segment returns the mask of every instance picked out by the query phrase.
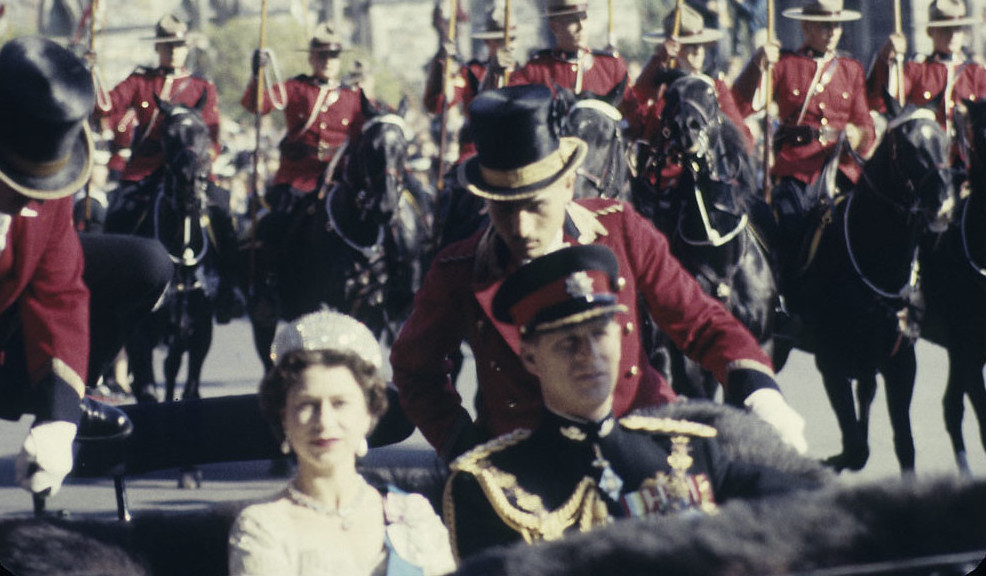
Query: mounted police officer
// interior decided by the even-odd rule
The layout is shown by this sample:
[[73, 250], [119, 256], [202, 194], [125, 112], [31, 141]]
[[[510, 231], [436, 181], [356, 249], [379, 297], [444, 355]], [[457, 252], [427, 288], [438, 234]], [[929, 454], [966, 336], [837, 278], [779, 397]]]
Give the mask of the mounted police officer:
[[618, 295], [624, 285], [616, 255], [603, 245], [583, 245], [563, 248], [526, 263], [504, 281], [493, 298], [492, 307], [496, 320], [516, 327], [520, 333], [520, 357], [526, 369], [538, 377], [544, 402], [539, 425], [533, 430], [519, 429], [471, 450], [453, 462], [447, 489], [446, 519], [458, 557], [467, 557], [485, 548], [522, 541], [529, 543], [559, 539], [569, 532], [584, 532], [626, 517], [644, 518], [679, 513], [713, 513], [725, 499], [778, 494], [812, 484], [769, 468], [727, 460], [718, 447], [715, 428], [693, 422], [640, 415], [614, 417], [614, 390], [620, 375], [622, 317], [628, 312]]
[[[676, 398], [668, 383], [651, 367], [637, 327], [641, 301], [659, 326], [682, 351], [716, 374], [731, 403], [746, 406], [779, 429], [787, 442], [804, 449], [803, 420], [786, 404], [773, 377], [770, 361], [751, 334], [719, 303], [705, 294], [693, 278], [670, 253], [667, 239], [626, 203], [601, 198], [573, 200], [576, 173], [587, 152], [587, 145], [577, 138], [559, 137], [550, 126], [551, 91], [543, 85], [523, 85], [482, 92], [469, 107], [478, 153], [462, 165], [460, 177], [472, 194], [484, 199], [492, 224], [439, 252], [416, 295], [412, 311], [391, 350], [391, 361], [404, 412], [447, 461], [483, 441], [519, 428], [535, 426], [542, 415], [539, 381], [525, 369], [518, 355], [520, 336], [518, 328], [495, 319], [490, 307], [492, 296], [507, 274], [526, 261], [570, 244], [602, 244], [614, 250], [627, 285], [618, 297], [629, 312], [622, 325], [622, 361], [613, 410], [619, 416], [634, 408], [663, 404]], [[466, 340], [476, 359], [479, 394], [478, 419], [474, 423], [451, 384], [449, 356]]]
[[[161, 18], [156, 25], [153, 40], [159, 63], [155, 68], [140, 67], [110, 91], [110, 109], [95, 108], [95, 116], [110, 118], [115, 128], [134, 126], [129, 159], [120, 176], [120, 187], [114, 192], [107, 218], [107, 230], [125, 232], [136, 223], [142, 213], [146, 211], [155, 193], [151, 183], [163, 165], [162, 130], [161, 112], [157, 104], [158, 99], [195, 108], [201, 102], [201, 115], [209, 128], [214, 158], [220, 152], [218, 98], [215, 85], [210, 81], [191, 73], [185, 66], [189, 51], [187, 43], [188, 25], [176, 16], [169, 14]], [[116, 137], [125, 142], [126, 135]]]
[[[787, 289], [802, 252], [802, 241], [809, 223], [809, 212], [821, 200], [810, 186], [816, 182], [829, 159], [842, 151], [838, 144], [843, 133], [852, 149], [866, 157], [875, 140], [874, 126], [865, 97], [865, 77], [862, 65], [856, 60], [837, 51], [844, 23], [860, 19], [861, 13], [843, 8], [843, 0], [809, 0], [803, 7], [784, 10], [784, 16], [801, 22], [804, 43], [798, 50], [780, 52], [778, 44], [768, 43], [757, 52], [733, 84], [733, 94], [741, 112], [746, 116], [763, 106], [764, 97], [757, 92], [762, 88], [763, 72], [768, 62], [772, 63], [772, 97], [777, 106], [780, 124], [774, 138], [775, 159], [771, 171], [774, 182], [772, 204], [778, 219], [778, 246], [781, 250], [782, 290]], [[835, 189], [826, 191], [833, 196], [851, 187], [862, 175], [862, 166], [850, 154], [840, 154]]]
[[[963, 0], [934, 0], [929, 7], [926, 31], [933, 43], [933, 52], [921, 61], [909, 61], [904, 66], [902, 75], [891, 74], [891, 63], [906, 53], [907, 43], [905, 35], [892, 34], [877, 56], [867, 78], [867, 93], [870, 106], [879, 113], [886, 113], [887, 107], [884, 97], [885, 92], [902, 102], [922, 106], [939, 98], [937, 113], [938, 121], [957, 145], [959, 141], [955, 128], [956, 111], [960, 109], [964, 99], [979, 100], [986, 97], [986, 68], [966, 56], [963, 51], [969, 28], [977, 21], [969, 15]], [[903, 86], [898, 85], [903, 78]]]
[[17, 421], [23, 413], [37, 416], [15, 464], [17, 483], [36, 494], [56, 493], [72, 467], [72, 440], [118, 437], [129, 434], [130, 423], [121, 411], [84, 397], [87, 384], [91, 386], [120, 349], [137, 322], [151, 310], [171, 276], [172, 266], [162, 246], [150, 240], [104, 235], [78, 235], [72, 225], [72, 194], [84, 186], [90, 176], [95, 145], [87, 123], [95, 100], [91, 78], [82, 61], [57, 43], [36, 36], [11, 40], [0, 49], [0, 417]]
[[[283, 111], [287, 132], [279, 144], [279, 166], [263, 198], [270, 211], [263, 217], [256, 235], [262, 245], [263, 268], [267, 272], [262, 284], [276, 284], [276, 270], [280, 263], [279, 251], [291, 249], [281, 245], [292, 215], [302, 203], [314, 200], [320, 189], [328, 186], [342, 171], [341, 163], [348, 142], [359, 136], [365, 119], [363, 109], [366, 98], [359, 87], [348, 86], [341, 83], [341, 67], [342, 39], [330, 23], [320, 23], [315, 27], [307, 49], [311, 73], [299, 75], [265, 90], [258, 111], [257, 76], [271, 58], [266, 51], [256, 51], [252, 61], [253, 75], [243, 94], [241, 105], [250, 112], [266, 115], [276, 108]], [[256, 342], [259, 349], [268, 346], [277, 325], [272, 292], [265, 292], [251, 303], [251, 318], [265, 335]], [[267, 351], [257, 349], [263, 359], [268, 356]]]
[[[611, 50], [593, 50], [589, 48], [586, 23], [588, 16], [586, 3], [578, 0], [547, 0], [544, 15], [555, 41], [555, 47], [536, 52], [527, 63], [510, 76], [510, 85], [543, 84], [554, 90], [558, 87], [572, 90], [576, 95], [587, 91], [597, 95], [609, 94], [621, 84], [626, 88], [630, 85], [626, 63], [620, 55]], [[626, 90], [620, 110], [636, 110], [632, 91]]]

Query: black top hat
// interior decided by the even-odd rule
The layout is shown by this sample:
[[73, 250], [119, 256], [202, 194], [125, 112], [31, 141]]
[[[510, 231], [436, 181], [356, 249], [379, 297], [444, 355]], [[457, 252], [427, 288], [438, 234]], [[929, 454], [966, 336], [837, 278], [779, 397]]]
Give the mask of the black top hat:
[[87, 123], [93, 108], [95, 97], [91, 77], [82, 60], [55, 42], [39, 37], [22, 37], [7, 42], [0, 50], [0, 181], [24, 196], [44, 200], [67, 196], [82, 188], [89, 177], [93, 153], [93, 142]]
[[478, 154], [461, 165], [462, 175], [469, 191], [478, 196], [498, 201], [511, 201], [528, 199], [576, 169], [584, 161], [587, 151], [586, 143], [575, 137], [560, 137], [550, 120], [552, 93], [548, 87], [540, 84], [514, 86], [483, 92], [473, 100], [469, 108], [471, 130]]
[[493, 312], [497, 320], [518, 325], [522, 334], [545, 332], [582, 323], [606, 315], [627, 311], [626, 307], [618, 302], [616, 294], [623, 286], [624, 280], [620, 278], [617, 259], [610, 249], [601, 245], [578, 245], [560, 249], [530, 261], [506, 279], [493, 298]]

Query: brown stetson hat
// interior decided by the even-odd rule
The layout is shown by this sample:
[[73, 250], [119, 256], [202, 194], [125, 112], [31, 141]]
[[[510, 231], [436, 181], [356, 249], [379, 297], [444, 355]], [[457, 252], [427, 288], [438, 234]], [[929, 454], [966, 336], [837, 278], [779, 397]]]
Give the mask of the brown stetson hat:
[[151, 37], [145, 37], [144, 39], [154, 41], [155, 44], [170, 43], [177, 43], [182, 44], [187, 41], [188, 29], [188, 24], [183, 20], [173, 14], [166, 14], [157, 23], [155, 27], [155, 35]]
[[82, 60], [69, 50], [50, 40], [39, 37], [21, 37], [7, 42], [0, 50], [0, 181], [20, 195], [39, 200], [52, 200], [70, 195], [81, 189], [89, 179], [95, 145], [87, 123], [96, 99], [90, 74]]
[[[504, 38], [505, 14], [500, 8], [492, 8], [486, 12], [485, 23], [485, 29], [477, 30], [470, 35], [472, 39], [484, 40], [493, 39], [500, 39]], [[511, 21], [511, 38], [516, 38], [516, 24]]]
[[[704, 44], [718, 41], [724, 36], [723, 32], [717, 29], [707, 29], [704, 25], [704, 20], [699, 13], [688, 5], [683, 4], [677, 37], [679, 44]], [[663, 31], [647, 33], [643, 37], [643, 41], [649, 43], [661, 43], [667, 38], [673, 35], [676, 10], [672, 10], [665, 18], [663, 22]]]
[[796, 20], [816, 22], [845, 22], [858, 20], [862, 17], [859, 11], [844, 9], [844, 0], [811, 0], [802, 8], [795, 8], [784, 10], [782, 14], [784, 17]]
[[317, 24], [310, 39], [309, 46], [306, 51], [313, 52], [329, 52], [340, 53], [343, 49], [341, 36], [336, 32], [331, 23], [325, 22]]
[[928, 20], [927, 27], [962, 27], [969, 26], [975, 23], [976, 19], [968, 16], [968, 12], [965, 3], [961, 0], [934, 0], [929, 7]]
[[549, 18], [574, 14], [580, 14], [584, 17], [586, 16], [588, 7], [587, 2], [576, 0], [547, 0], [543, 16]]

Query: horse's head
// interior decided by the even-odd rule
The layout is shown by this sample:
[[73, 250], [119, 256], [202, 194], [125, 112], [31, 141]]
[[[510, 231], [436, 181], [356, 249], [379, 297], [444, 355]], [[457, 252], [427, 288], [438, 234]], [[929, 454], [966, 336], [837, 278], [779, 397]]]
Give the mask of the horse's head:
[[626, 87], [624, 79], [607, 94], [599, 95], [587, 91], [576, 95], [570, 90], [556, 87], [556, 95], [553, 105], [554, 124], [560, 136], [576, 136], [587, 143], [589, 152], [583, 166], [578, 170], [579, 179], [576, 185], [576, 198], [605, 196], [610, 197], [618, 195], [627, 174], [622, 126], [623, 116], [617, 107], [621, 101]]
[[697, 159], [706, 163], [710, 163], [723, 121], [718, 102], [715, 85], [706, 76], [686, 74], [676, 78], [671, 78], [664, 95], [665, 103], [661, 118], [662, 135], [669, 154], [691, 160]]
[[374, 215], [381, 223], [390, 221], [396, 211], [404, 186], [409, 138], [404, 120], [407, 106], [406, 98], [402, 98], [400, 105], [396, 110], [372, 104], [363, 94], [363, 113], [365, 120], [355, 153], [349, 176], [351, 186], [357, 191], [359, 208], [366, 213]]
[[894, 109], [885, 134], [873, 157], [866, 165], [866, 178], [876, 184], [872, 186], [893, 202], [908, 210], [911, 214], [922, 219], [931, 232], [941, 232], [948, 226], [953, 214], [955, 203], [955, 193], [952, 180], [950, 156], [951, 145], [950, 140], [937, 121], [935, 111], [927, 107], [915, 107], [910, 105], [900, 110]]
[[162, 144], [164, 156], [165, 175], [165, 191], [180, 208], [189, 214], [202, 199], [207, 186], [211, 163], [210, 149], [211, 141], [208, 127], [202, 119], [201, 111], [205, 103], [205, 93], [193, 108], [157, 99], [162, 121]]

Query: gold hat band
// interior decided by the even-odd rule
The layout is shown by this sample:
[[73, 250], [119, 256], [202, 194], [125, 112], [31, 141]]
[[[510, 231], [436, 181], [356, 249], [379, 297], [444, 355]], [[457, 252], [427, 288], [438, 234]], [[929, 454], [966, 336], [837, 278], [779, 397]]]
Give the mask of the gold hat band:
[[486, 185], [499, 188], [518, 188], [542, 181], [556, 175], [565, 165], [560, 148], [553, 153], [531, 164], [512, 170], [496, 170], [479, 165], [480, 173]]
[[38, 162], [27, 159], [15, 153], [5, 146], [1, 148], [5, 152], [6, 160], [10, 165], [18, 171], [34, 177], [48, 177], [57, 173], [66, 166], [72, 154], [68, 154], [60, 158], [50, 161]]

